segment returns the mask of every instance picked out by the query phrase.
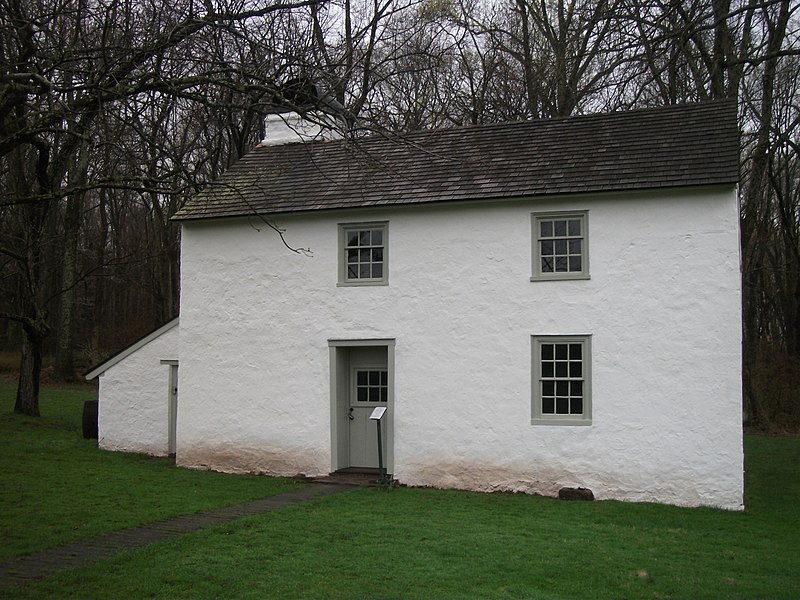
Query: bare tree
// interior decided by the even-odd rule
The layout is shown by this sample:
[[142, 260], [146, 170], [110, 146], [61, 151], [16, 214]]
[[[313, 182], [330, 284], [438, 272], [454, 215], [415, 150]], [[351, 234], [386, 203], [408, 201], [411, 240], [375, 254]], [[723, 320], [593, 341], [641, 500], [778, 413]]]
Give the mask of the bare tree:
[[[316, 0], [273, 3], [250, 10], [230, 7], [223, 3], [133, 4], [116, 0], [102, 4], [92, 0], [49, 0], [38, 4], [27, 0], [0, 0], [0, 174], [0, 204], [5, 222], [19, 228], [17, 234], [4, 237], [0, 252], [4, 259], [4, 294], [0, 317], [18, 322], [25, 332], [15, 412], [38, 415], [38, 393], [43, 343], [50, 333], [54, 299], [70, 293], [77, 281], [75, 253], [77, 230], [88, 192], [106, 189], [126, 190], [151, 197], [151, 209], [162, 204], [154, 195], [177, 191], [164, 188], [170, 178], [150, 171], [105, 172], [89, 178], [88, 162], [94, 151], [96, 125], [100, 116], [121, 115], [149, 95], [152, 100], [173, 97], [205, 102], [207, 88], [232, 89], [239, 93], [274, 94], [274, 82], [262, 78], [263, 72], [246, 65], [207, 58], [205, 34], [224, 31], [234, 36], [243, 34], [237, 26], [314, 4]], [[67, 296], [61, 308], [66, 330], [72, 328], [69, 314], [75, 302]], [[60, 282], [49, 286], [54, 264], [61, 266]], [[133, 112], [128, 120], [135, 123], [140, 115]], [[241, 76], [247, 70], [253, 78]]]

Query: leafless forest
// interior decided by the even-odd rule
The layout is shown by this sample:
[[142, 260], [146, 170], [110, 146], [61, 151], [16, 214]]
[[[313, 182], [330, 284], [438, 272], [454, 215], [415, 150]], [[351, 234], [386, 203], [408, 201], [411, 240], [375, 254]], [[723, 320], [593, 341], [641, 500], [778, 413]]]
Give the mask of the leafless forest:
[[344, 106], [354, 125], [350, 136], [570, 115], [737, 97], [741, 132], [741, 211], [745, 365], [745, 416], [750, 424], [771, 430], [800, 426], [800, 92], [800, 4], [786, 0], [313, 0], [270, 3], [266, 0], [0, 0], [0, 350], [22, 353], [16, 411], [38, 415], [38, 385], [43, 363], [53, 376], [68, 378], [178, 313], [179, 228], [168, 220], [184, 201], [255, 145], [262, 135], [264, 115], [298, 101], [291, 81], [311, 81]]

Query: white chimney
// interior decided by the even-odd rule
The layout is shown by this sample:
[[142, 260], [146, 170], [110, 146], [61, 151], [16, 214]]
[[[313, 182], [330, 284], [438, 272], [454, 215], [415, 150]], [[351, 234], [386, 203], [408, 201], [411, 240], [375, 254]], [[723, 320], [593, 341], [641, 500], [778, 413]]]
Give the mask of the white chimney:
[[335, 119], [329, 115], [317, 113], [308, 113], [313, 120], [306, 119], [294, 111], [278, 114], [271, 114], [266, 117], [265, 127], [266, 133], [260, 144], [262, 146], [341, 139], [342, 135], [335, 127], [336, 123]]

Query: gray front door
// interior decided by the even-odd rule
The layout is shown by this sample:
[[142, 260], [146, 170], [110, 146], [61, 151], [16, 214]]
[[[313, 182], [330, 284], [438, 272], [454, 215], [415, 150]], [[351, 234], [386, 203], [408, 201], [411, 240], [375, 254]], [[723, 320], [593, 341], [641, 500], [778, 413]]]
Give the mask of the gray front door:
[[[351, 386], [350, 401], [348, 410], [349, 430], [349, 444], [350, 462], [352, 467], [379, 467], [379, 460], [377, 446], [377, 422], [369, 418], [376, 407], [386, 407], [388, 402], [388, 369], [384, 366], [375, 366], [363, 365], [353, 367], [351, 373]], [[386, 457], [386, 437], [382, 432], [383, 444], [383, 453]]]

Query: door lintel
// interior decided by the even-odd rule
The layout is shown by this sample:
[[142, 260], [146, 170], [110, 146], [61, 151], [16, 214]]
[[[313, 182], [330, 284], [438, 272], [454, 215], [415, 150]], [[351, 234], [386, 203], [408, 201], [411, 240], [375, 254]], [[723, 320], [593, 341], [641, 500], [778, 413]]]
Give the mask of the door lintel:
[[362, 338], [357, 339], [328, 339], [328, 347], [341, 347], [378, 346], [390, 346], [394, 347], [396, 342], [395, 338], [380, 338], [376, 339]]

